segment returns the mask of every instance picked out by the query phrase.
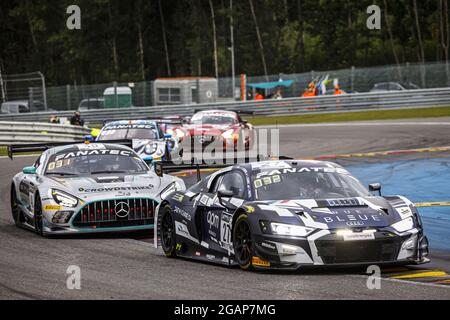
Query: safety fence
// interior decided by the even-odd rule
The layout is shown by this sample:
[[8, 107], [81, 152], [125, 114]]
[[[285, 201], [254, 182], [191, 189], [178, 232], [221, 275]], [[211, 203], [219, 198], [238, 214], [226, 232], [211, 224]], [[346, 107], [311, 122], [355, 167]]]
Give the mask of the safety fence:
[[[330, 79], [337, 79], [341, 88], [348, 93], [368, 92], [377, 84], [385, 82], [393, 82], [397, 83], [406, 89], [419, 89], [446, 87], [450, 86], [450, 65], [443, 62], [435, 62], [423, 64], [413, 64], [407, 63], [403, 64], [373, 67], [351, 67], [344, 69], [315, 71], [293, 74], [274, 74], [266, 76], [259, 76], [247, 75], [247, 84], [278, 81], [280, 79], [293, 81], [292, 86], [283, 89], [283, 97], [288, 98], [299, 97], [311, 81], [326, 77]], [[87, 85], [73, 84], [61, 86], [54, 86], [45, 88], [45, 83], [40, 73], [21, 75], [21, 78], [4, 76], [2, 86], [0, 82], [0, 102], [18, 100], [35, 100], [42, 103], [46, 102], [49, 109], [58, 110], [73, 110], [78, 109], [80, 102], [84, 100], [104, 98], [105, 89], [116, 86], [126, 86], [132, 90], [132, 106], [155, 106], [154, 81], [139, 81], [127, 83], [115, 82]], [[239, 96], [240, 80], [238, 76], [234, 80], [230, 77], [219, 77], [218, 82], [218, 101], [232, 101]], [[331, 83], [328, 90], [332, 90]]]
[[[82, 117], [87, 124], [102, 123], [107, 120], [123, 120], [144, 119], [169, 116], [191, 116], [197, 111], [214, 109], [225, 110], [231, 110], [255, 116], [275, 116], [298, 115], [368, 110], [379, 110], [423, 107], [450, 106], [450, 88], [439, 88], [435, 89], [427, 89], [369, 93], [346, 94], [336, 96], [332, 95], [304, 98], [292, 98], [276, 100], [251, 101], [241, 102], [189, 105], [137, 107], [118, 109], [109, 109], [91, 110], [82, 112]], [[62, 117], [70, 117], [74, 111], [55, 112], [26, 113], [22, 114], [0, 115], [0, 121], [18, 121], [47, 122], [53, 114]]]
[[70, 125], [48, 124], [28, 122], [0, 122], [0, 145], [4, 145], [28, 143], [63, 142], [73, 142], [82, 140], [86, 135], [90, 133], [90, 129]]

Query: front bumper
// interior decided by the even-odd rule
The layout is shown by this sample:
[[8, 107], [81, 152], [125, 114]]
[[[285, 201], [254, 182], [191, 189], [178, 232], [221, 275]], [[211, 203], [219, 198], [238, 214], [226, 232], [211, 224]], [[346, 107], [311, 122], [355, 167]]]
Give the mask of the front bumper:
[[363, 266], [367, 265], [418, 264], [429, 262], [428, 255], [428, 242], [418, 229], [400, 235], [389, 231], [376, 231], [374, 240], [362, 240], [344, 241], [343, 237], [332, 231], [324, 230], [311, 235], [307, 238], [291, 237], [264, 234], [255, 236], [255, 252], [257, 257], [268, 263], [253, 266], [257, 268], [286, 269], [297, 269], [304, 266]]
[[[56, 223], [52, 220], [56, 212], [52, 211], [48, 212], [44, 212], [43, 229], [45, 235], [102, 233], [123, 232], [127, 232], [139, 230], [150, 230], [154, 229], [154, 218], [155, 210], [159, 202], [150, 198], [116, 198], [118, 199], [101, 200], [85, 203], [78, 208], [72, 209], [73, 213], [70, 218], [66, 223]], [[127, 209], [128, 213], [120, 215], [115, 211], [123, 208]]]
[[142, 230], [154, 230], [154, 224], [150, 224], [147, 225], [128, 227], [101, 228], [96, 229], [92, 228], [77, 228], [61, 226], [44, 226], [44, 234], [49, 236], [54, 235], [52, 236], [65, 235], [89, 234], [110, 233], [124, 233]]

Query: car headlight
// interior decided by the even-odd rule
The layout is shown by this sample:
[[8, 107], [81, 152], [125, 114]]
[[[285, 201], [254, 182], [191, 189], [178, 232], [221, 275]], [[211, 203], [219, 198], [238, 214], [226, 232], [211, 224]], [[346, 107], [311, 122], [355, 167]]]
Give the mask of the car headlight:
[[155, 153], [157, 151], [158, 147], [159, 146], [155, 143], [151, 143], [153, 144], [147, 144], [145, 147], [144, 151], [145, 153], [150, 155]]
[[180, 130], [181, 129], [176, 129], [175, 132], [176, 132], [176, 136], [179, 140], [180, 142], [185, 136], [185, 135], [184, 131]]
[[271, 223], [271, 227], [272, 233], [279, 235], [294, 236], [306, 237], [314, 231], [314, 229], [312, 228], [301, 226], [277, 223]]
[[414, 221], [413, 217], [409, 217], [409, 218], [402, 220], [390, 226], [393, 228], [397, 231], [400, 232], [404, 232], [410, 230], [414, 228]]
[[222, 135], [222, 137], [228, 140], [236, 140], [236, 142], [239, 138], [239, 134], [237, 133], [232, 129], [231, 129], [227, 131], [225, 131]]
[[64, 207], [68, 207], [73, 208], [77, 206], [78, 204], [78, 199], [75, 197], [69, 194], [62, 191], [53, 189], [51, 193], [53, 199], [58, 205], [62, 205]]
[[169, 195], [174, 192], [183, 190], [183, 186], [177, 181], [176, 181], [172, 183], [161, 192], [160, 197], [164, 200]]

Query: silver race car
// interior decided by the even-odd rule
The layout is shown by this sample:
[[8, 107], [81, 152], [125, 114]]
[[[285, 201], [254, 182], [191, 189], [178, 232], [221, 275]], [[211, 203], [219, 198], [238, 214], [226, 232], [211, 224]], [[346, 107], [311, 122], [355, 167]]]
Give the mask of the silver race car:
[[22, 227], [34, 230], [37, 234], [45, 236], [63, 234], [127, 231], [141, 229], [153, 229], [155, 208], [166, 195], [177, 190], [185, 190], [185, 185], [181, 179], [168, 175], [157, 174], [158, 169], [152, 169], [130, 148], [119, 144], [86, 143], [52, 147], [47, 145], [9, 146], [9, 154], [11, 158], [15, 152], [32, 151], [44, 151], [33, 166], [27, 167], [13, 178], [11, 189], [11, 204], [12, 214], [16, 225]]
[[152, 120], [124, 120], [120, 121], [109, 122], [105, 124], [96, 140], [98, 142], [109, 141], [111, 142], [116, 140], [119, 141], [124, 139], [133, 140], [133, 145], [132, 146], [135, 152], [146, 162], [159, 161], [168, 161], [180, 158], [179, 142], [173, 138], [171, 134], [164, 134], [164, 133], [159, 122]]

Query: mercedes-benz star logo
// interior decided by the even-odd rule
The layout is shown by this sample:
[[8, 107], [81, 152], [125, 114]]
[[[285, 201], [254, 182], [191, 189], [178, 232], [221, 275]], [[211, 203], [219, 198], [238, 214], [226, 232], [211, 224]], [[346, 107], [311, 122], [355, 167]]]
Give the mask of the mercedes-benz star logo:
[[125, 202], [120, 202], [116, 204], [115, 209], [115, 213], [117, 217], [122, 218], [126, 218], [129, 214], [130, 209], [128, 204]]

